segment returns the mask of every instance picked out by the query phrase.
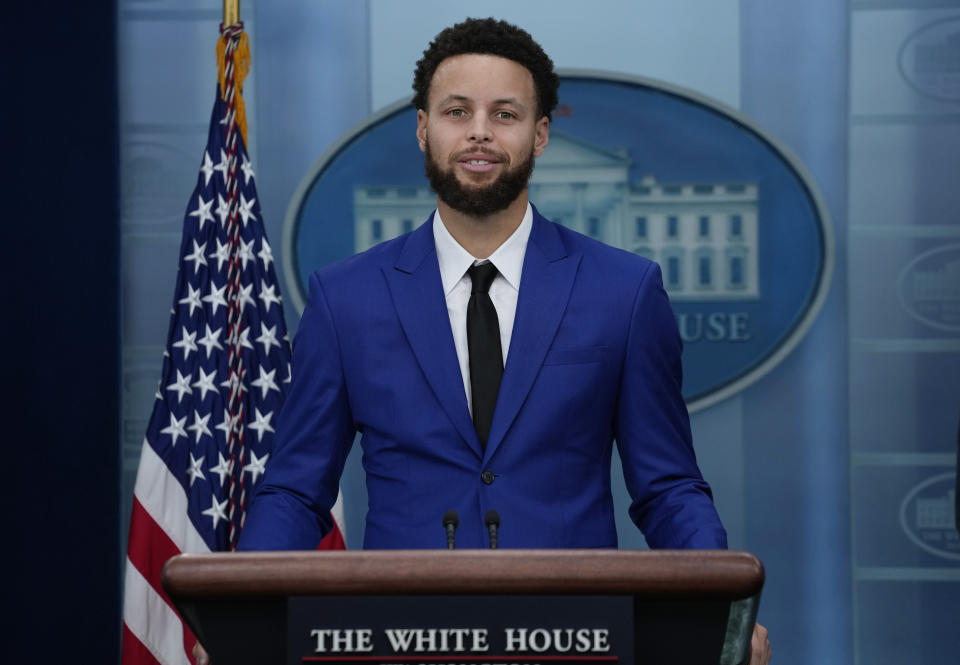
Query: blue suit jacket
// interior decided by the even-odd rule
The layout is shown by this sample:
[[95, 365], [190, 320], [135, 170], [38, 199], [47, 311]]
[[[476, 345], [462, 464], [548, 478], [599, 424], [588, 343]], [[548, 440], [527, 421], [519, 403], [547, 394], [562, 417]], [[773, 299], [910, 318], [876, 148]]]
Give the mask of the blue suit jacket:
[[611, 445], [617, 441], [632, 502], [628, 511], [653, 548], [725, 548], [727, 539], [694, 458], [687, 411], [681, 396], [681, 343], [656, 263], [610, 247], [545, 220], [536, 210], [524, 263], [513, 334], [486, 451], [482, 450], [469, 414], [447, 312], [430, 221], [413, 232], [314, 273], [309, 298], [294, 344], [292, 384], [278, 423], [275, 448], [259, 491], [253, 500], [240, 544], [241, 549], [313, 549], [330, 527], [329, 509], [336, 499], [340, 475], [356, 431], [360, 432], [369, 501], [364, 546], [368, 548], [444, 548], [443, 513], [452, 508], [459, 514], [458, 547], [488, 547], [483, 517], [490, 508], [501, 513], [501, 547], [615, 547], [617, 542], [610, 482]]

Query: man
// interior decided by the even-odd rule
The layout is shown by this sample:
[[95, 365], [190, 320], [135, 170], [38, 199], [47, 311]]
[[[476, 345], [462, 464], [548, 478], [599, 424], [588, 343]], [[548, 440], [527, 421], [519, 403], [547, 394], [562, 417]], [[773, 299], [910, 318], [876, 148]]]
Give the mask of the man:
[[[364, 545], [368, 548], [445, 547], [441, 516], [450, 508], [459, 513], [458, 544], [466, 548], [487, 546], [483, 514], [494, 508], [503, 516], [499, 542], [506, 547], [578, 547], [617, 546], [609, 482], [612, 441], [617, 441], [632, 502], [630, 513], [652, 547], [723, 548], [727, 539], [694, 458], [687, 414], [680, 392], [680, 342], [656, 263], [601, 244], [543, 219], [528, 203], [526, 186], [534, 161], [547, 146], [558, 82], [550, 60], [527, 33], [500, 21], [472, 19], [440, 33], [419, 62], [415, 76], [416, 134], [438, 202], [434, 218], [415, 231], [315, 273], [294, 348], [292, 385], [278, 425], [275, 452], [247, 519], [240, 546], [255, 549], [313, 548], [326, 531], [342, 468], [356, 431], [361, 431], [369, 504]], [[490, 328], [500, 362], [471, 358], [467, 336], [472, 264], [488, 261], [497, 269], [488, 290], [497, 323]], [[475, 380], [487, 381], [477, 395]]]
[[613, 547], [617, 544], [610, 484], [611, 443], [617, 442], [632, 503], [628, 511], [653, 548], [725, 548], [727, 538], [695, 461], [686, 409], [681, 394], [680, 341], [656, 263], [602, 244], [547, 221], [527, 201], [527, 183], [536, 158], [545, 150], [559, 83], [550, 60], [526, 32], [500, 21], [470, 19], [440, 33], [418, 62], [414, 81], [418, 144], [426, 157], [426, 174], [438, 196], [436, 213], [420, 229], [315, 273], [294, 348], [292, 384], [278, 426], [275, 451], [240, 538], [241, 549], [313, 549], [326, 532], [342, 469], [356, 432], [360, 432], [369, 501], [364, 546], [368, 548], [443, 548], [446, 542], [440, 519], [449, 508], [459, 513], [458, 546], [487, 547], [483, 515], [491, 508], [501, 513], [500, 544], [504, 547]]

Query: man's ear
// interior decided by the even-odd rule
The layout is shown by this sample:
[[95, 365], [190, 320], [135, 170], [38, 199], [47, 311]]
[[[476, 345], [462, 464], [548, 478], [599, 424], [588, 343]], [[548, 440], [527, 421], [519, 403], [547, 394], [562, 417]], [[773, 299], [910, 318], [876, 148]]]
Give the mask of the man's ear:
[[428, 116], [424, 110], [418, 108], [417, 115], [417, 127], [416, 134], [418, 143], [420, 150], [425, 152], [426, 148], [426, 143], [427, 137], [426, 132], [426, 128]]
[[550, 122], [548, 116], [543, 116], [536, 122], [535, 131], [534, 154], [535, 157], [539, 157], [543, 152], [547, 145], [549, 140], [549, 130]]

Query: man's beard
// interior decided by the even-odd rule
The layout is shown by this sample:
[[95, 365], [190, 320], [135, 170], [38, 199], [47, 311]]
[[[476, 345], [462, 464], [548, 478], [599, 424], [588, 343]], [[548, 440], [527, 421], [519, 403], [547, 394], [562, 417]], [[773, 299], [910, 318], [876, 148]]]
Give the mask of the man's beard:
[[482, 218], [505, 209], [518, 198], [522, 191], [526, 188], [534, 167], [534, 157], [532, 148], [527, 158], [513, 167], [507, 169], [490, 184], [481, 186], [469, 186], [461, 183], [453, 169], [446, 170], [435, 160], [427, 141], [425, 149], [425, 171], [431, 187], [441, 200], [453, 209], [471, 217]]

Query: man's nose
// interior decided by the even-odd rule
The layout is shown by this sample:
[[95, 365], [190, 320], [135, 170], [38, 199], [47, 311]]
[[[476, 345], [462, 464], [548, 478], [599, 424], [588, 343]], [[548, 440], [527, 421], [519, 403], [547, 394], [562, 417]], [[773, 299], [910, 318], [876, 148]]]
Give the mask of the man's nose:
[[484, 143], [492, 141], [492, 134], [488, 119], [483, 116], [478, 114], [474, 118], [469, 127], [468, 138], [471, 142]]

